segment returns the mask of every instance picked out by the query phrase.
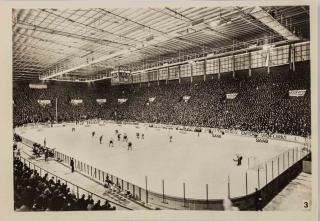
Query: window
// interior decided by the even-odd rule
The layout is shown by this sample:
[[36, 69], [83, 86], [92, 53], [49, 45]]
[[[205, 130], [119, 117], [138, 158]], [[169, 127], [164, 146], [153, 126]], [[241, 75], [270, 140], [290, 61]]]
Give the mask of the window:
[[209, 59], [211, 60], [207, 60], [206, 63], [206, 70], [207, 74], [211, 74], [218, 73], [219, 71], [218, 63], [218, 59]]
[[234, 56], [235, 58], [235, 70], [241, 70], [248, 69], [249, 67], [249, 54], [247, 53], [245, 54], [236, 55]]
[[149, 71], [148, 73], [149, 81], [157, 81], [157, 70], [152, 70], [154, 71]]
[[169, 70], [169, 79], [178, 79], [179, 75], [179, 66], [173, 66], [175, 67], [170, 67]]
[[185, 64], [180, 66], [181, 70], [181, 77], [187, 77], [191, 76], [191, 69], [189, 64]]
[[140, 81], [140, 76], [138, 73], [137, 75], [133, 75], [132, 77], [133, 83], [139, 83]]
[[275, 66], [279, 65], [286, 64], [288, 63], [289, 55], [289, 46], [281, 46], [283, 47], [279, 47], [271, 49], [270, 54], [270, 64], [271, 66]]
[[162, 69], [159, 69], [159, 80], [164, 80], [168, 78], [168, 71], [167, 73], [168, 69], [166, 68]]
[[220, 62], [221, 68], [220, 67], [221, 73], [226, 72], [232, 71], [232, 56], [227, 56], [229, 57], [224, 57], [220, 58]]
[[141, 82], [148, 82], [148, 74], [146, 73], [142, 73], [141, 76]]
[[193, 76], [204, 75], [204, 67], [203, 63], [205, 62], [201, 61], [199, 62], [197, 62], [192, 65], [193, 69]]
[[295, 61], [299, 62], [301, 61], [310, 60], [310, 47], [309, 43], [304, 43], [302, 44], [296, 44], [295, 47]]
[[267, 63], [267, 51], [255, 51], [257, 52], [252, 52], [251, 55], [251, 67], [254, 68], [265, 67]]

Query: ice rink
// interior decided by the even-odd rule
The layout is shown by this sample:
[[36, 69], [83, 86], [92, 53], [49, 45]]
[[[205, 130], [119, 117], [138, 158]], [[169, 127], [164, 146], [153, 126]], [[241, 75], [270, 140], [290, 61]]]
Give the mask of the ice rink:
[[[42, 144], [45, 137], [47, 146], [111, 174], [144, 188], [146, 175], [148, 179], [148, 189], [162, 194], [162, 180], [164, 180], [164, 189], [166, 195], [182, 197], [184, 182], [186, 189], [186, 198], [206, 199], [206, 184], [208, 184], [208, 191], [209, 199], [218, 199], [227, 197], [229, 175], [231, 197], [246, 195], [246, 187], [245, 174], [247, 170], [247, 184], [249, 193], [253, 191], [258, 185], [257, 171], [256, 166], [293, 148], [298, 148], [297, 144], [281, 141], [269, 140], [269, 143], [257, 143], [254, 138], [228, 135], [223, 135], [221, 139], [212, 137], [210, 134], [190, 132], [183, 132], [176, 130], [149, 128], [142, 126], [110, 124], [104, 125], [93, 124], [89, 126], [82, 125], [46, 128], [17, 128], [16, 132], [24, 137]], [[133, 144], [133, 151], [128, 151], [126, 142], [117, 140], [115, 130], [122, 134], [126, 133]], [[272, 173], [274, 175], [282, 171], [285, 163], [285, 153], [282, 157], [278, 159], [279, 166], [275, 164]], [[260, 185], [263, 186], [266, 181], [264, 170], [260, 169]], [[236, 154], [242, 155], [244, 159], [241, 166], [236, 166]], [[144, 139], [135, 138], [137, 132], [144, 134]], [[114, 141], [114, 147], [109, 147], [109, 141], [112, 137]], [[99, 138], [103, 134], [102, 144], [99, 143]], [[173, 141], [169, 142], [169, 135], [173, 136]], [[94, 131], [96, 133], [94, 137], [90, 134]], [[267, 179], [272, 179], [271, 175], [267, 175]], [[75, 133], [70, 129], [75, 126]], [[250, 158], [250, 164], [248, 168], [248, 158]]]

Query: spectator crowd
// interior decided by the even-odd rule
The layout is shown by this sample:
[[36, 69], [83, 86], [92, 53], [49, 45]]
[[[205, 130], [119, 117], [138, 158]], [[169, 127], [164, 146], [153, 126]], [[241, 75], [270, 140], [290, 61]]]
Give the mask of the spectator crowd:
[[20, 157], [15, 157], [14, 162], [14, 207], [16, 211], [68, 211], [91, 210], [115, 210], [116, 208], [106, 201], [102, 204], [100, 200], [94, 201], [90, 195], [86, 196], [84, 194], [78, 199], [75, 194], [71, 192], [67, 185], [61, 182], [60, 180], [53, 177], [49, 178], [48, 173], [41, 177], [37, 170], [33, 170], [26, 164], [21, 161]]
[[[237, 73], [235, 78], [222, 74], [220, 79], [208, 79], [204, 81], [181, 83], [168, 83], [160, 82], [160, 85], [154, 84], [150, 86], [138, 84], [111, 86], [106, 83], [85, 84], [81, 83], [56, 83], [48, 84], [48, 89], [30, 89], [27, 84], [14, 87], [14, 109], [14, 126], [29, 123], [45, 122], [55, 120], [56, 102], [57, 97], [58, 121], [73, 121], [97, 118], [109, 120], [134, 121], [153, 123], [173, 124], [189, 126], [199, 126], [226, 129], [238, 129], [246, 131], [273, 133], [280, 133], [307, 136], [311, 134], [311, 107], [310, 84], [310, 68], [308, 64], [302, 64], [297, 67], [296, 72], [288, 71], [288, 66], [276, 67], [268, 74], [266, 69], [254, 71], [250, 78], [247, 73], [242, 75]], [[306, 94], [301, 97], [288, 97], [289, 90], [299, 90], [306, 89]], [[50, 100], [52, 104], [43, 107], [37, 103], [38, 99]], [[74, 105], [70, 104], [71, 99], [82, 99], [84, 104]], [[226, 93], [239, 93], [235, 99], [226, 99]], [[181, 98], [185, 95], [192, 96], [187, 103]], [[122, 104], [118, 103], [118, 98], [127, 98], [128, 100]], [[95, 99], [106, 99], [106, 103], [98, 104]], [[151, 97], [156, 97], [153, 102], [148, 101]]]

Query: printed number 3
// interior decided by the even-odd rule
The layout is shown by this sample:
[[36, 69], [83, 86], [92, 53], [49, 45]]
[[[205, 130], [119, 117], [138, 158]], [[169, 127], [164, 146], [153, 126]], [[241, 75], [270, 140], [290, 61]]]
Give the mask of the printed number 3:
[[304, 201], [303, 204], [304, 204], [304, 208], [309, 208], [309, 202], [308, 201]]

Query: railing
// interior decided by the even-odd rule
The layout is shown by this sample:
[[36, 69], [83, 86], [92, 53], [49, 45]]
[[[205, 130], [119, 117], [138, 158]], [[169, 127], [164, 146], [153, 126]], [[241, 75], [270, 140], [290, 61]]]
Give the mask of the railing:
[[[185, 198], [186, 192], [186, 183], [181, 183], [181, 190], [182, 196], [180, 197], [167, 195], [164, 190], [165, 181], [162, 180], [163, 193], [158, 193], [148, 189], [148, 177], [145, 177], [145, 187], [141, 187], [129, 182], [109, 173], [103, 171], [81, 161], [74, 159], [75, 166], [75, 170], [93, 179], [102, 184], [107, 176], [124, 190], [129, 190], [133, 195], [135, 200], [139, 200], [144, 203], [149, 203], [172, 209], [207, 209], [222, 210], [222, 199], [212, 200], [206, 194], [206, 199], [199, 199]], [[293, 149], [290, 149], [263, 164], [259, 164], [255, 170], [251, 169], [247, 170], [245, 174], [237, 179], [231, 176], [227, 179], [226, 188], [229, 197], [237, 199], [243, 197], [249, 196], [255, 192], [255, 188], [262, 189], [272, 183], [278, 177], [286, 173], [290, 168], [310, 154], [310, 152], [302, 150], [298, 151]], [[71, 157], [55, 150], [55, 158], [61, 159], [63, 164], [69, 167], [70, 163]], [[244, 185], [238, 185], [242, 178], [242, 182], [245, 183], [245, 187], [242, 192], [243, 192], [242, 196], [238, 194], [234, 194], [233, 192], [240, 192], [237, 187], [243, 187]], [[208, 184], [204, 185], [204, 193], [208, 193]]]
[[[285, 187], [289, 184], [291, 180], [295, 179], [302, 171], [303, 166], [303, 162], [306, 160], [310, 160], [311, 158], [311, 152], [310, 152], [302, 158], [296, 162], [283, 172], [275, 178], [271, 180], [265, 185], [260, 189], [258, 191], [262, 198], [262, 204], [261, 206], [263, 207], [269, 202]], [[233, 198], [232, 200], [233, 204], [239, 208], [241, 210], [251, 210], [255, 209], [256, 205], [256, 193], [251, 193], [246, 196]]]
[[117, 210], [118, 209], [132, 210], [132, 209], [118, 203], [114, 202], [111, 200], [105, 198], [88, 190], [62, 178], [52, 173], [33, 163], [27, 159], [23, 157], [20, 157], [20, 160], [30, 168], [38, 171], [41, 177], [46, 173], [52, 177], [54, 177], [54, 181], [57, 182], [57, 180], [60, 180], [60, 182], [65, 183], [70, 189], [70, 190], [76, 197], [78, 199], [84, 194], [90, 195], [96, 202], [97, 198], [99, 200], [104, 200], [109, 202], [111, 206], [115, 206]]

